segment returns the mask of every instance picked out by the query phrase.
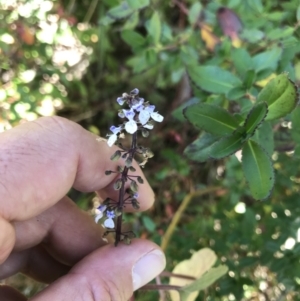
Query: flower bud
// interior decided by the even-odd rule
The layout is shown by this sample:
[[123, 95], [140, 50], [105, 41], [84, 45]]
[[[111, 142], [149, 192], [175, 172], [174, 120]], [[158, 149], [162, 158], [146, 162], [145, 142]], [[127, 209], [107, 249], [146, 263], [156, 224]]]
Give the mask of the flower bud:
[[132, 166], [130, 166], [129, 169], [131, 172], [135, 172], [137, 170]]
[[123, 210], [121, 208], [117, 207], [114, 211], [116, 216], [120, 216], [123, 212]]
[[113, 186], [114, 190], [120, 190], [122, 186], [122, 180], [120, 179], [118, 179], [114, 184]]
[[132, 199], [132, 207], [136, 210], [140, 209], [140, 207], [139, 203], [136, 199]]
[[105, 173], [105, 175], [109, 175], [113, 172], [110, 170], [106, 170]]
[[139, 94], [139, 90], [137, 88], [133, 89], [130, 93], [132, 95], [138, 95]]
[[121, 151], [119, 150], [117, 150], [111, 157], [110, 159], [113, 161], [117, 161], [121, 156]]
[[142, 178], [143, 177], [138, 176], [137, 179], [137, 181], [141, 184], [145, 183], [144, 182]]
[[117, 169], [118, 172], [120, 173], [124, 171], [124, 167], [122, 166], [118, 166]]
[[144, 137], [148, 137], [149, 135], [149, 131], [144, 129], [142, 129], [142, 136]]
[[132, 157], [128, 157], [125, 161], [125, 166], [128, 168], [130, 168], [132, 164], [132, 160], [133, 162]]
[[130, 186], [131, 191], [135, 193], [136, 192], [138, 191], [138, 186], [136, 182], [135, 181], [131, 181]]

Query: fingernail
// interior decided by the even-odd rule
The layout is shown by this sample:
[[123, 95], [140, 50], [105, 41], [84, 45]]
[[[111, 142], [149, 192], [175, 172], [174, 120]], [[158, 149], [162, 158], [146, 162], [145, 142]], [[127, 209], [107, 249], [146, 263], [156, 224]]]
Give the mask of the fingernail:
[[162, 272], [165, 267], [166, 262], [164, 254], [159, 250], [154, 250], [140, 258], [133, 267], [132, 272], [133, 286], [134, 290], [136, 290], [141, 287], [143, 286], [154, 278], [159, 274]]

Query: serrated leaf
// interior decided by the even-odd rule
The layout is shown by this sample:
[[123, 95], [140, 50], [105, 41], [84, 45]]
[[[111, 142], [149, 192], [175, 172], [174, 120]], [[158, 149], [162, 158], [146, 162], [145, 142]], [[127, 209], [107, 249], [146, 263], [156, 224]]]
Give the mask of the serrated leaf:
[[209, 156], [211, 148], [211, 147], [219, 138], [208, 133], [204, 133], [197, 139], [191, 144], [186, 147], [184, 151], [184, 153], [189, 159], [194, 161], [203, 162], [207, 161], [210, 157]]
[[271, 157], [274, 151], [274, 136], [272, 127], [270, 123], [268, 122], [263, 122], [261, 126], [256, 130], [254, 135], [252, 138], [252, 140], [256, 141], [258, 144], [262, 145], [270, 157]]
[[270, 157], [264, 149], [258, 144], [254, 141], [248, 140], [243, 147], [242, 152], [242, 167], [247, 181], [252, 195], [255, 199], [259, 200], [266, 199], [271, 193], [272, 189], [274, 185], [274, 171], [272, 161]]
[[272, 120], [277, 119], [283, 117], [292, 112], [296, 105], [298, 100], [297, 92], [297, 88], [293, 82], [289, 79], [287, 74], [281, 74], [275, 78], [270, 81], [263, 89], [259, 94], [257, 100], [258, 102], [265, 101], [268, 105], [269, 111], [267, 115], [266, 120]]
[[259, 54], [253, 57], [254, 66], [257, 73], [265, 69], [268, 69], [273, 71], [276, 70], [277, 66], [282, 54], [282, 49], [278, 47], [274, 47], [272, 50], [266, 51]]
[[187, 107], [194, 104], [199, 103], [199, 99], [195, 97], [193, 97], [185, 102], [177, 108], [172, 112], [172, 116], [180, 121], [184, 121], [186, 120], [183, 114], [183, 110]]
[[217, 136], [225, 136], [232, 133], [238, 126], [238, 123], [232, 115], [227, 111], [221, 107], [210, 104], [204, 103], [192, 105], [184, 109], [184, 115], [193, 125], [210, 133]]
[[142, 46], [144, 45], [146, 41], [144, 37], [140, 34], [134, 31], [130, 30], [124, 30], [121, 32], [121, 36], [124, 41], [130, 46], [133, 48]]
[[242, 128], [241, 128], [230, 135], [225, 137], [224, 137], [212, 145], [210, 149], [210, 157], [216, 159], [221, 159], [233, 154], [240, 149], [241, 149], [245, 141], [245, 133]]
[[161, 35], [161, 27], [162, 29], [160, 18], [158, 12], [154, 12], [150, 20], [149, 25], [147, 29], [149, 34], [152, 38], [152, 40], [155, 45], [159, 43]]
[[216, 66], [193, 66], [191, 65], [187, 67], [187, 71], [190, 78], [195, 85], [205, 91], [217, 94], [225, 94], [235, 87], [241, 85], [241, 80], [237, 77], [231, 73]]
[[211, 285], [220, 278], [225, 275], [228, 271], [228, 267], [224, 265], [220, 265], [220, 266], [213, 268], [212, 268], [201, 277], [189, 285], [186, 286], [179, 291], [179, 293], [181, 297], [181, 301], [186, 301], [188, 297], [192, 292], [204, 290], [205, 289]]
[[248, 137], [251, 137], [254, 133], [257, 128], [262, 122], [265, 118], [268, 112], [268, 107], [266, 103], [264, 102], [259, 102], [261, 103], [256, 103], [252, 109], [250, 111], [246, 119], [244, 126], [244, 128], [246, 132]]
[[199, 19], [202, 8], [202, 7], [201, 3], [197, 1], [197, 2], [194, 3], [189, 10], [188, 17], [189, 22], [191, 25], [195, 24], [198, 20]]

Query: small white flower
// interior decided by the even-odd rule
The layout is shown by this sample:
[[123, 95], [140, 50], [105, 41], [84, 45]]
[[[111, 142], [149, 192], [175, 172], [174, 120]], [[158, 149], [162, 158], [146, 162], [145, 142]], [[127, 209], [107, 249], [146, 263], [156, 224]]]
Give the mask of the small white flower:
[[110, 148], [115, 142], [116, 142], [118, 138], [117, 134], [121, 132], [122, 128], [123, 127], [119, 127], [111, 126], [110, 129], [113, 133], [114, 134], [110, 135], [109, 136], [107, 143]]
[[149, 111], [144, 109], [145, 110], [140, 111], [139, 115], [139, 119], [142, 125], [146, 124], [149, 121], [150, 117], [151, 116]]
[[164, 118], [163, 116], [156, 112], [152, 112], [154, 113], [151, 113], [151, 117], [154, 121], [158, 122], [162, 122]]
[[132, 134], [136, 132], [138, 128], [136, 122], [134, 120], [130, 120], [126, 123], [125, 124], [125, 130], [130, 134]]
[[116, 134], [112, 134], [114, 135], [110, 135], [108, 140], [107, 141], [108, 146], [111, 147], [113, 145], [115, 145], [113, 144], [117, 141], [117, 137], [118, 138]]
[[113, 219], [109, 218], [105, 220], [104, 223], [104, 227], [106, 228], [110, 228], [110, 229], [115, 227], [115, 225]]

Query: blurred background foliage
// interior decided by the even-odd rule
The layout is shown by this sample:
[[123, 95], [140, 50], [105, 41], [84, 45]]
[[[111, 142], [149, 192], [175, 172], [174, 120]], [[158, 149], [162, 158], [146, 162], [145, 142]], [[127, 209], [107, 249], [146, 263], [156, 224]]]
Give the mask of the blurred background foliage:
[[[300, 80], [300, 7], [298, 1], [268, 0], [216, 0], [212, 1], [186, 0], [132, 0], [128, 1], [110, 0], [0, 0], [0, 130], [4, 131], [18, 124], [44, 116], [59, 115], [79, 123], [90, 131], [105, 137], [110, 125], [118, 123], [116, 97], [137, 87], [141, 91], [141, 95], [154, 104], [165, 119], [162, 124], [157, 124], [148, 139], [142, 138], [141, 145], [150, 146], [156, 156], [146, 165], [145, 172], [156, 194], [156, 203], [149, 212], [126, 216], [138, 235], [162, 244], [168, 259], [168, 271], [196, 250], [206, 247], [213, 249], [221, 262], [229, 266], [229, 273], [208, 289], [200, 293], [196, 300], [300, 300], [300, 246], [299, 149], [290, 134], [290, 115], [273, 125], [275, 149], [272, 157], [276, 174], [275, 188], [270, 198], [264, 201], [255, 201], [250, 195], [237, 156], [232, 156], [223, 160], [200, 163], [189, 160], [183, 153], [184, 149], [197, 138], [199, 133], [183, 117], [181, 108], [198, 101], [217, 104], [233, 112], [249, 106], [259, 91], [272, 77], [285, 71], [297, 85]], [[236, 61], [245, 62], [245, 58], [237, 56], [237, 49], [246, 49], [255, 60], [256, 68], [254, 78], [246, 90], [223, 91], [218, 85], [200, 88], [191, 83], [186, 74], [185, 65], [216, 66], [240, 76]], [[20, 276], [8, 279], [5, 283], [13, 283], [28, 296], [40, 289], [38, 284]], [[71, 191], [70, 195], [80, 207], [89, 211], [99, 201], [92, 195]], [[137, 292], [136, 300], [168, 300], [168, 296], [154, 292]], [[177, 224], [170, 230], [170, 222], [177, 213]]]

